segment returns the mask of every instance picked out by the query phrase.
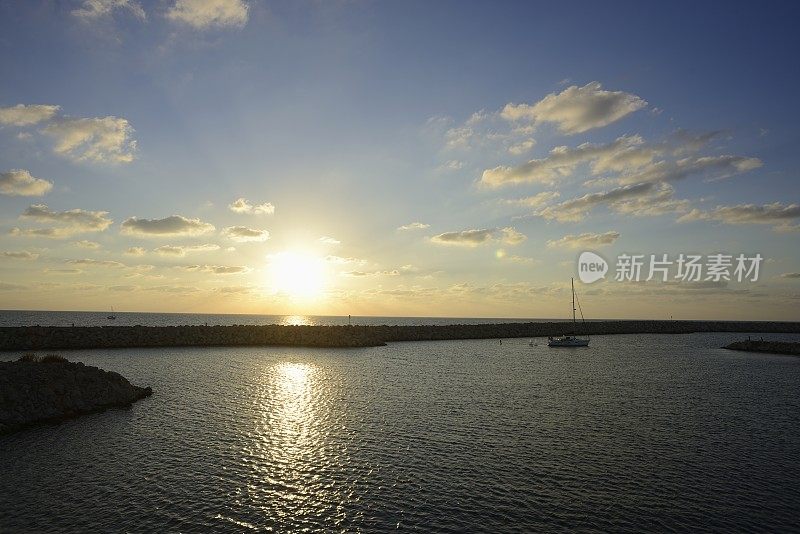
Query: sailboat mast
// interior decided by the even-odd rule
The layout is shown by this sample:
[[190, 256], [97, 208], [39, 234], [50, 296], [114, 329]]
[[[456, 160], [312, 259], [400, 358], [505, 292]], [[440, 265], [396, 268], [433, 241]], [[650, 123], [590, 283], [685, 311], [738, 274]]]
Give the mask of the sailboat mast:
[[572, 301], [573, 321], [574, 326], [576, 322], [576, 316], [575, 299], [574, 282], [574, 278], [571, 278], [572, 296]]

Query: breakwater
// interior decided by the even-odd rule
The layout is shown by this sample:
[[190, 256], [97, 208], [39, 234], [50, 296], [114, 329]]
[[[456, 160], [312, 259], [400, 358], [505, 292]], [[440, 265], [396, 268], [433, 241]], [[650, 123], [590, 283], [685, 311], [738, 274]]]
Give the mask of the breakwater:
[[54, 361], [24, 361], [0, 362], [0, 434], [11, 432], [35, 424], [57, 422], [85, 414], [103, 411], [109, 408], [127, 406], [136, 401], [152, 394], [152, 389], [135, 386], [119, 374], [78, 363], [72, 363], [57, 357]]
[[671, 321], [621, 320], [580, 323], [574, 328], [571, 322], [546, 322], [446, 325], [398, 326], [285, 326], [281, 325], [195, 326], [162, 327], [142, 326], [68, 327], [0, 327], [0, 351], [24, 351], [29, 350], [201, 346], [262, 346], [355, 347], [379, 346], [389, 342], [435, 340], [510, 338], [554, 336], [572, 332], [581, 335], [633, 334], [679, 334], [701, 332], [782, 333], [800, 333], [800, 322], [722, 321]]
[[750, 339], [731, 343], [722, 348], [740, 351], [780, 354], [795, 355], [800, 356], [800, 343], [796, 342], [769, 341], [759, 340], [748, 340]]

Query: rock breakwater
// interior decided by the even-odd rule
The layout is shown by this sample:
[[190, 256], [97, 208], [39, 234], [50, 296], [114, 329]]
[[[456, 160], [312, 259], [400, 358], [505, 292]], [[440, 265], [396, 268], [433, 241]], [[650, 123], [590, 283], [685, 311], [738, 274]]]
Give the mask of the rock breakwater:
[[569, 322], [539, 322], [517, 323], [404, 326], [286, 326], [279, 325], [257, 326], [190, 326], [168, 327], [133, 326], [79, 327], [0, 327], [0, 350], [10, 351], [75, 349], [198, 346], [261, 346], [356, 347], [379, 346], [388, 342], [407, 341], [504, 338], [554, 336], [569, 333], [584, 335], [660, 333], [665, 334], [679, 334], [701, 332], [784, 333], [800, 333], [800, 323], [791, 322], [693, 321], [622, 321], [581, 322], [575, 327]]
[[38, 423], [55, 422], [85, 414], [97, 412], [114, 407], [123, 407], [152, 394], [152, 389], [132, 385], [129, 381], [117, 373], [64, 360], [60, 361], [10, 361], [0, 362], [0, 434], [11, 432]]
[[795, 355], [800, 356], [800, 343], [796, 342], [790, 342], [755, 340], [744, 340], [731, 343], [722, 348], [740, 351]]

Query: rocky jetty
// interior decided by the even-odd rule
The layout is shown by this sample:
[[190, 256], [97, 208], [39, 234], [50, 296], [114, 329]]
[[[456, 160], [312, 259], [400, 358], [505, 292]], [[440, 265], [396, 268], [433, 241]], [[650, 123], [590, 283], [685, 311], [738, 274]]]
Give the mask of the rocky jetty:
[[557, 336], [567, 333], [583, 335], [658, 333], [667, 334], [680, 334], [702, 332], [781, 333], [800, 333], [800, 322], [680, 321], [623, 320], [619, 321], [593, 321], [574, 325], [570, 322], [538, 322], [516, 323], [398, 326], [295, 326], [269, 325], [148, 327], [144, 326], [66, 327], [0, 327], [0, 351], [119, 348], [198, 346], [262, 346], [357, 347], [380, 346], [388, 342], [407, 341], [504, 338]]
[[732, 350], [754, 352], [793, 355], [800, 356], [800, 342], [790, 342], [754, 340], [744, 340], [731, 343], [723, 348]]
[[114, 407], [124, 407], [152, 394], [152, 389], [135, 386], [119, 374], [78, 363], [69, 362], [62, 358], [50, 356], [40, 360], [30, 357], [15, 361], [0, 362], [0, 434], [11, 432], [34, 424], [56, 422], [81, 415], [101, 411]]

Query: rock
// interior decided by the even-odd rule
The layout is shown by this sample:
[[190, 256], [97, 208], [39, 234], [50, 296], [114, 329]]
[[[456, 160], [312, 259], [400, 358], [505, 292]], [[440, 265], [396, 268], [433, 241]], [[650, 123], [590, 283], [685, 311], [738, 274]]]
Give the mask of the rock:
[[135, 386], [121, 375], [94, 367], [66, 361], [58, 362], [14, 361], [0, 363], [0, 434], [14, 431], [38, 423], [57, 422], [84, 414], [103, 411], [108, 408], [128, 406], [137, 400], [152, 395], [152, 389]]
[[748, 340], [750, 339], [731, 343], [723, 348], [731, 350], [780, 354], [795, 355], [800, 356], [800, 342], [791, 342], [752, 340]]

